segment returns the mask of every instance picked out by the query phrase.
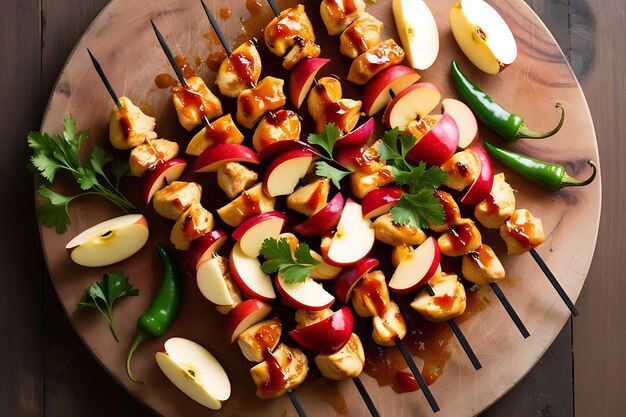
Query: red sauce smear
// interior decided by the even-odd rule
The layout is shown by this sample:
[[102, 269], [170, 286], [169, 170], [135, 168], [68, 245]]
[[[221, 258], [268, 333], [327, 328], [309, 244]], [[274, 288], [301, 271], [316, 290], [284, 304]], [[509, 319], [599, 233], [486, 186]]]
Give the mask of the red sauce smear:
[[182, 72], [185, 79], [187, 79], [196, 76], [195, 70], [194, 70], [185, 57], [181, 55], [177, 55], [175, 58], [177, 65], [180, 69]]
[[162, 89], [174, 87], [174, 86], [178, 85], [178, 81], [173, 77], [169, 74], [160, 74], [155, 77], [155, 84], [158, 88]]
[[530, 240], [530, 236], [532, 236], [534, 227], [531, 223], [525, 223], [520, 225], [518, 224], [512, 224], [511, 230], [510, 234], [525, 248], [529, 248], [533, 246]]
[[120, 111], [122, 112], [122, 113], [119, 120], [119, 124], [125, 138], [128, 138], [131, 132], [132, 127], [129, 119], [125, 109], [124, 109]]
[[280, 110], [282, 111], [275, 112], [271, 112], [266, 115], [266, 119], [268, 123], [274, 126], [278, 126], [283, 124], [287, 120], [289, 116], [289, 112], [288, 112], [284, 110]]
[[346, 30], [345, 34], [357, 51], [357, 55], [363, 53], [368, 49], [361, 31], [356, 25], [352, 25]]
[[205, 62], [207, 66], [211, 71], [216, 72], [218, 71], [220, 66], [222, 62], [226, 57], [226, 55], [224, 51], [216, 51], [218, 52], [211, 53], [207, 58]]
[[321, 205], [323, 196], [322, 192], [324, 187], [323, 183], [319, 183], [315, 190], [308, 201], [307, 200], [307, 205], [313, 210], [317, 209]]
[[445, 223], [449, 225], [455, 223], [456, 219], [460, 216], [460, 211], [458, 207], [450, 195], [446, 193], [435, 191], [435, 197], [441, 202], [443, 206], [446, 219]]
[[225, 20], [231, 17], [232, 13], [231, 9], [228, 7], [223, 8], [219, 9], [218, 14], [221, 19]]
[[268, 373], [269, 377], [259, 388], [260, 391], [267, 394], [276, 393], [284, 389], [287, 383], [287, 378], [282, 369], [278, 361], [269, 348], [265, 352], [264, 358], [268, 366]]
[[486, 212], [491, 215], [495, 215], [493, 216], [499, 215], [500, 209], [495, 200], [494, 196], [491, 194], [489, 194], [484, 201], [486, 202]]
[[243, 200], [246, 207], [247, 216], [249, 217], [254, 215], [261, 214], [261, 208], [258, 200], [254, 199], [247, 191], [243, 191], [242, 196]]
[[253, 60], [249, 59], [245, 54], [241, 53], [233, 53], [230, 58], [231, 62], [236, 73], [240, 80], [244, 83], [248, 84], [252, 83], [253, 79], [254, 68], [254, 64]]
[[447, 231], [450, 238], [451, 245], [455, 252], [464, 252], [473, 237], [473, 232], [472, 234], [473, 226], [469, 223], [465, 223], [463, 224], [449, 227]]
[[251, 15], [257, 15], [261, 13], [263, 9], [263, 4], [261, 1], [257, 0], [246, 0], [246, 1], [245, 5], [247, 10], [249, 11]]
[[392, 384], [392, 388], [393, 388], [395, 392], [402, 393], [413, 392], [419, 390], [420, 388], [413, 374], [408, 372], [400, 371], [396, 372], [395, 380]]
[[363, 280], [359, 285], [359, 289], [364, 291], [372, 302], [376, 311], [378, 316], [381, 317], [383, 316], [387, 308], [385, 301], [382, 296], [380, 291], [380, 287], [381, 283], [378, 281], [369, 279], [367, 280]]

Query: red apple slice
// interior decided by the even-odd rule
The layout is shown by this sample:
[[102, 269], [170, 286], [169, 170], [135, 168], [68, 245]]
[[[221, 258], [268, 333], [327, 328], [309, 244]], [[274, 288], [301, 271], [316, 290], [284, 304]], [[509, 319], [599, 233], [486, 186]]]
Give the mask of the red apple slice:
[[367, 193], [362, 200], [362, 212], [363, 218], [368, 219], [374, 218], [389, 212], [394, 205], [400, 200], [404, 192], [402, 188], [397, 186], [388, 186], [375, 189]]
[[247, 297], [260, 299], [269, 301], [275, 299], [276, 295], [269, 275], [265, 274], [261, 269], [261, 262], [255, 257], [248, 257], [242, 250], [239, 242], [236, 243], [231, 251], [229, 261], [229, 269], [234, 282]]
[[478, 176], [463, 198], [461, 200], [462, 203], [470, 205], [475, 205], [479, 203], [487, 197], [491, 191], [494, 179], [492, 162], [486, 151], [481, 146], [474, 146], [470, 148], [477, 156], [481, 165], [481, 169]]
[[223, 165], [229, 162], [243, 162], [260, 165], [260, 158], [253, 150], [243, 145], [232, 143], [224, 143], [209, 147], [197, 157], [193, 165], [193, 172], [215, 172]]
[[[448, 161], [454, 154], [457, 148], [459, 137], [459, 131], [455, 121], [448, 113], [444, 113], [430, 130], [419, 139], [409, 151], [406, 156], [407, 161], [414, 164], [424, 161], [428, 166], [438, 166]], [[438, 115], [428, 117], [435, 118], [440, 116]]]
[[342, 272], [343, 268], [331, 265], [324, 261], [323, 257], [315, 251], [311, 250], [310, 252], [312, 257], [316, 260], [320, 262], [310, 273], [310, 277], [317, 280], [332, 280], [338, 277], [341, 272]]
[[312, 153], [319, 153], [316, 149], [307, 143], [299, 140], [283, 140], [281, 141], [275, 142], [263, 148], [259, 155], [262, 160], [267, 161], [271, 161], [275, 159], [281, 155], [289, 151], [297, 150], [308, 151]]
[[478, 138], [479, 134], [477, 121], [471, 109], [463, 102], [455, 99], [447, 98], [442, 101], [442, 106], [445, 114], [449, 114], [455, 121], [459, 130], [459, 135], [458, 148], [465, 149], [475, 144]]
[[340, 302], [347, 304], [350, 300], [353, 290], [364, 276], [379, 265], [379, 260], [375, 258], [365, 258], [356, 264], [350, 267], [344, 269], [334, 283], [335, 293]]
[[315, 311], [322, 310], [329, 307], [334, 301], [335, 297], [326, 291], [323, 286], [312, 279], [307, 277], [305, 281], [301, 283], [287, 283], [279, 272], [276, 276], [276, 286], [285, 303], [295, 308], [299, 308], [311, 311]]
[[286, 216], [284, 213], [273, 211], [254, 216], [246, 220], [233, 231], [232, 237], [238, 241], [242, 251], [248, 256], [254, 258], [259, 257], [263, 241], [267, 238], [278, 238], [286, 221]]
[[169, 183], [176, 181], [181, 177], [187, 165], [187, 162], [181, 159], [176, 158], [171, 160], [158, 164], [153, 168], [146, 171], [142, 178], [142, 194], [144, 202], [148, 205], [154, 193], [155, 193]]
[[270, 305], [263, 301], [255, 299], [249, 299], [237, 305], [226, 315], [224, 324], [226, 332], [227, 338], [232, 344], [239, 336], [239, 335], [252, 326], [258, 323], [267, 317], [272, 310]]
[[365, 144], [364, 146], [354, 147], [343, 149], [335, 153], [334, 158], [338, 163], [350, 171], [354, 171], [358, 170], [360, 166], [359, 162], [358, 162], [363, 154], [368, 148]]
[[426, 3], [422, 0], [393, 0], [392, 5], [392, 9], [402, 46], [406, 53], [407, 60], [410, 66], [419, 70], [427, 70], [435, 61], [439, 51], [439, 35], [437, 25], [434, 16]]
[[370, 117], [366, 122], [351, 132], [345, 135], [338, 139], [334, 146], [333, 150], [337, 151], [348, 148], [360, 146], [366, 143], [372, 134], [374, 130], [375, 125], [374, 118]]
[[353, 326], [353, 316], [349, 307], [345, 306], [328, 317], [322, 320], [305, 327], [289, 331], [289, 333], [295, 342], [305, 349], [316, 352], [329, 352], [337, 350], [343, 347], [347, 342], [352, 334]]
[[337, 228], [337, 230], [332, 238], [325, 261], [334, 266], [348, 266], [353, 264], [364, 258], [372, 249], [375, 239], [374, 231], [371, 227], [371, 221], [362, 217], [362, 206], [350, 199], [348, 199], [343, 209]]
[[291, 194], [294, 190], [301, 178], [305, 176], [313, 159], [313, 153], [301, 150], [293, 150], [280, 155], [268, 168], [263, 181], [263, 190], [267, 196], [272, 197]]
[[323, 66], [330, 61], [330, 59], [322, 58], [305, 58], [299, 61], [291, 71], [289, 83], [289, 97], [295, 108], [299, 109], [304, 101], [310, 90], [316, 75], [321, 68]]
[[188, 270], [193, 274], [195, 274], [199, 265], [203, 262], [214, 257], [214, 255], [224, 244], [227, 238], [226, 233], [220, 230], [213, 230], [192, 241], [189, 249], [186, 255], [186, 265]]
[[220, 260], [217, 258], [211, 258], [200, 263], [196, 275], [196, 279], [198, 288], [203, 296], [212, 303], [218, 305], [231, 305], [235, 303], [229, 290], [224, 276], [222, 273], [220, 266]]
[[363, 104], [362, 109], [369, 117], [381, 111], [392, 101], [391, 90], [395, 96], [409, 86], [415, 83], [420, 79], [420, 75], [414, 70], [406, 66], [397, 65], [386, 68], [369, 81], [362, 93], [361, 99]]
[[435, 273], [440, 263], [440, 251], [437, 242], [434, 237], [429, 237], [418, 247], [401, 260], [392, 277], [389, 283], [389, 289], [394, 292], [399, 293], [407, 293], [416, 291], [425, 285], [428, 281]]
[[319, 211], [303, 222], [295, 226], [293, 230], [297, 233], [307, 237], [320, 236], [330, 231], [336, 227], [339, 221], [344, 204], [344, 200], [342, 194], [339, 192]]
[[441, 94], [438, 88], [434, 84], [428, 83], [420, 83], [411, 85], [400, 92], [389, 104], [384, 115], [384, 122], [390, 128], [398, 127], [401, 131], [405, 129], [411, 121], [425, 117], [441, 102]]

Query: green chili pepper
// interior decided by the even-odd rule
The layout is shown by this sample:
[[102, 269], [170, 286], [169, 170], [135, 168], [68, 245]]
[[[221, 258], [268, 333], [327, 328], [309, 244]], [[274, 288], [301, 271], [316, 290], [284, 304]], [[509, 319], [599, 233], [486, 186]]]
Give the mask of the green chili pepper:
[[561, 118], [558, 124], [553, 130], [543, 133], [536, 132], [531, 130], [525, 126], [524, 121], [521, 117], [508, 111], [498, 104], [490, 97], [464, 76], [454, 59], [451, 64], [451, 76], [458, 92], [477, 117], [486, 127], [500, 135], [506, 142], [513, 142], [518, 139], [525, 138], [540, 139], [549, 137], [555, 134], [559, 131], [563, 124], [565, 116], [565, 110], [559, 102], [554, 106], [561, 110]]
[[597, 168], [595, 162], [591, 160], [587, 163], [592, 167], [593, 171], [590, 177], [583, 181], [579, 181], [568, 175], [564, 167], [560, 165], [541, 161], [510, 151], [499, 148], [486, 141], [485, 146], [489, 153], [514, 170], [523, 176], [547, 188], [552, 191], [557, 191], [565, 187], [572, 186], [583, 186], [592, 182], [596, 178]]
[[162, 261], [164, 267], [163, 280], [160, 288], [147, 311], [142, 314], [138, 319], [136, 335], [128, 353], [126, 364], [126, 370], [129, 377], [133, 382], [146, 384], [145, 382], [137, 380], [133, 377], [130, 366], [132, 357], [136, 349], [142, 342], [151, 337], [160, 337], [166, 332], [173, 321], [177, 313], [180, 300], [181, 290], [181, 283], [178, 269], [176, 263], [163, 245], [158, 244], [157, 249]]

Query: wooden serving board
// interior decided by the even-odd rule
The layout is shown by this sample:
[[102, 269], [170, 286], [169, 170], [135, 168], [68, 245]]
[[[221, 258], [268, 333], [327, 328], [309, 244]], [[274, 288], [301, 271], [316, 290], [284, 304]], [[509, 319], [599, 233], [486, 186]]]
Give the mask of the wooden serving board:
[[[72, 223], [66, 235], [57, 235], [54, 230], [41, 227], [41, 236], [53, 284], [73, 326], [104, 369], [140, 401], [161, 415], [190, 417], [211, 414], [238, 416], [257, 414], [279, 416], [296, 415], [287, 397], [267, 402], [257, 399], [248, 371], [252, 365], [244, 359], [236, 346], [229, 345], [224, 337], [223, 318], [200, 294], [193, 279], [185, 273], [182, 309], [167, 336], [184, 336], [205, 345], [221, 362], [230, 376], [233, 389], [231, 399], [218, 412], [211, 412], [192, 401], [174, 387], [158, 369], [153, 356], [165, 339], [146, 341], [137, 352], [132, 366], [137, 376], [150, 382], [148, 386], [136, 385], [127, 378], [124, 367], [126, 353], [135, 333], [136, 319], [148, 306], [161, 281], [161, 266], [155, 250], [156, 241], [167, 242], [172, 222], [160, 218], [139, 199], [140, 180], [128, 179], [124, 189], [150, 221], [150, 241], [137, 255], [113, 267], [90, 269], [74, 265], [63, 247], [71, 238], [91, 225], [120, 214], [117, 208], [99, 199], [78, 199], [70, 208]], [[91, 129], [88, 145], [108, 143], [108, 116], [113, 105], [88, 58], [87, 47], [95, 53], [116, 90], [156, 117], [159, 135], [181, 142], [183, 150], [192, 135], [179, 127], [167, 90], [155, 87], [155, 75], [172, 72], [148, 22], [153, 18], [175, 53], [184, 55], [211, 87], [216, 76], [205, 64], [220, 51], [198, 0], [112, 0], [86, 32], [64, 68], [49, 103], [41, 129], [60, 133], [64, 116], [72, 112], [81, 128]], [[510, 258], [496, 233], [484, 233], [483, 240], [494, 247], [507, 271], [507, 279], [500, 284], [532, 335], [524, 340], [488, 287], [470, 294], [467, 313], [458, 320], [484, 367], [476, 372], [445, 324], [424, 327], [424, 322], [410, 317], [414, 355], [420, 369], [425, 360], [442, 375], [430, 386], [441, 407], [440, 416], [470, 416], [478, 414], [510, 389], [531, 369], [555, 338], [570, 314], [529, 254]], [[544, 141], [520, 141], [509, 148], [566, 165], [574, 177], [588, 176], [587, 159], [598, 160], [595, 133], [585, 98], [564, 56], [546, 27], [522, 0], [504, 0], [493, 3], [507, 21], [518, 41], [519, 59], [501, 75], [491, 76], [478, 72], [463, 56], [449, 31], [448, 12], [455, 0], [426, 0], [438, 23], [441, 47], [437, 62], [421, 78], [439, 86], [444, 97], [457, 97], [447, 73], [451, 59], [457, 59], [466, 74], [504, 106], [524, 116], [528, 125], [536, 130], [550, 129], [559, 117], [554, 102], [564, 102], [568, 113], [562, 132]], [[516, 190], [517, 206], [527, 208], [542, 219], [548, 239], [538, 250], [573, 300], [577, 298], [587, 274], [597, 238], [601, 196], [600, 177], [588, 187], [550, 193], [507, 171], [507, 179]], [[73, 313], [83, 290], [112, 269], [123, 269], [142, 293], [138, 298], [121, 300], [114, 310], [122, 341], [116, 344], [104, 321], [97, 314], [83, 313], [77, 318]], [[296, 392], [309, 416], [344, 414], [366, 415], [368, 411], [351, 381], [335, 383], [324, 379], [313, 368], [305, 383]], [[226, 2], [208, 1], [232, 47], [255, 35], [262, 40], [262, 29], [273, 17], [269, 4], [249, 0], [229, 4], [230, 18], [224, 9]], [[361, 377], [382, 416], [431, 415], [428, 404], [420, 393], [399, 394], [370, 376], [371, 369]], [[350, 62], [339, 54], [338, 39], [327, 36], [316, 6], [306, 4], [324, 56], [333, 58], [321, 75], [333, 73], [345, 79]], [[397, 38], [389, 0], [368, 5], [367, 11], [385, 23], [385, 36]], [[203, 205], [213, 210], [219, 207], [213, 196], [221, 194], [212, 175], [186, 176], [203, 184]], [[277, 58], [269, 54], [261, 41], [264, 73], [287, 77]], [[433, 355], [419, 348], [419, 337], [428, 337], [430, 345], [437, 344], [437, 362], [433, 364]], [[344, 97], [359, 98], [359, 90], [344, 83]], [[73, 188], [60, 178], [55, 188], [67, 192]], [[360, 325], [362, 339], [367, 343], [367, 325]], [[280, 9], [294, 5], [292, 1], [278, 1]], [[481, 137], [498, 140], [481, 127]], [[227, 110], [234, 111], [232, 100], [224, 99]], [[384, 355], [399, 357], [392, 348]]]

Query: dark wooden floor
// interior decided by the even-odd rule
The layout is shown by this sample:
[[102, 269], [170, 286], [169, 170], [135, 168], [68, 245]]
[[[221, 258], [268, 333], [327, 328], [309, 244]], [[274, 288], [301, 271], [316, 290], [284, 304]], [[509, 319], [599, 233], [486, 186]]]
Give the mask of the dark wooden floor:
[[[29, 130], [38, 129], [47, 99], [57, 75], [79, 36], [108, 1], [103, 0], [1, 0], [0, 5], [0, 93], [0, 153], [2, 157], [0, 180], [4, 197], [0, 209], [5, 237], [0, 242], [0, 270], [3, 276], [0, 291], [0, 389], [0, 417], [53, 416], [149, 416], [153, 415], [114, 383], [89, 354], [69, 325], [48, 279], [39, 241], [34, 211], [32, 178], [25, 170], [28, 154], [24, 136]], [[595, 123], [604, 174], [603, 212], [598, 243], [591, 271], [578, 304], [583, 314], [567, 324], [547, 354], [522, 382], [483, 415], [512, 417], [553, 416], [626, 416], [626, 397], [622, 392], [626, 377], [626, 363], [622, 352], [626, 344], [626, 327], [621, 323], [626, 314], [626, 287], [622, 268], [626, 267], [626, 251], [623, 237], [626, 194], [623, 185], [625, 175], [626, 85], [626, 40], [623, 33], [626, 22], [624, 0], [527, 0], [551, 30], [570, 61], [585, 91]]]

